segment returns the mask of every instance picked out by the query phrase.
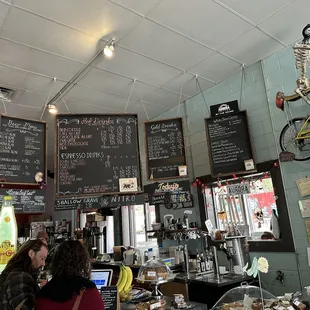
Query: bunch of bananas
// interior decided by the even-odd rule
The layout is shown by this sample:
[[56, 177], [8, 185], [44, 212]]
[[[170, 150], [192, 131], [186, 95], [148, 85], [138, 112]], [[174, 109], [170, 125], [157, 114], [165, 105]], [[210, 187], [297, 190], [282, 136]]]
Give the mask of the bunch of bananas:
[[132, 288], [133, 276], [132, 269], [127, 266], [121, 265], [120, 268], [120, 272], [118, 281], [116, 285], [117, 286], [120, 297], [120, 300], [123, 302], [130, 300], [130, 292]]

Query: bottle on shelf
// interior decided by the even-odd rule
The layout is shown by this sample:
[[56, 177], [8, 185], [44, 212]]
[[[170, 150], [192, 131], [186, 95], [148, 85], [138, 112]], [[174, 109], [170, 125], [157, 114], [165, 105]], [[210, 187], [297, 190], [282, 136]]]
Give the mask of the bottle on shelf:
[[184, 224], [185, 229], [189, 229], [189, 219], [187, 214], [184, 214], [183, 222]]
[[210, 270], [213, 270], [214, 266], [213, 261], [213, 256], [211, 251], [209, 251], [208, 254], [208, 259], [210, 267]]
[[202, 270], [201, 269], [201, 261], [200, 256], [197, 248], [196, 263], [196, 269], [199, 274]]
[[200, 255], [201, 265], [201, 272], [205, 272], [206, 270], [205, 258], [204, 257], [203, 253], [202, 251]]

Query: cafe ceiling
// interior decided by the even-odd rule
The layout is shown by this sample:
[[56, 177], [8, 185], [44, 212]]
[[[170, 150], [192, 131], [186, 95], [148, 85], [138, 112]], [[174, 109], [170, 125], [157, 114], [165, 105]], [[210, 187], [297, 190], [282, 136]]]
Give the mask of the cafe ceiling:
[[12, 0], [0, 0], [0, 86], [9, 88], [15, 91], [11, 102], [0, 102], [0, 112], [19, 117], [47, 120], [50, 130], [50, 142], [52, 137], [53, 117], [47, 111], [42, 115], [43, 109], [47, 102], [69, 82], [72, 77], [89, 63], [96, 53], [101, 48], [112, 38], [116, 39], [115, 55], [111, 59], [103, 58], [92, 67], [76, 85], [57, 102], [58, 110], [63, 113], [137, 113], [142, 121], [155, 117], [174, 107], [202, 90], [210, 88], [222, 80], [240, 71], [243, 64], [249, 66], [300, 39], [302, 28], [309, 22], [310, 0], [190, 0]]

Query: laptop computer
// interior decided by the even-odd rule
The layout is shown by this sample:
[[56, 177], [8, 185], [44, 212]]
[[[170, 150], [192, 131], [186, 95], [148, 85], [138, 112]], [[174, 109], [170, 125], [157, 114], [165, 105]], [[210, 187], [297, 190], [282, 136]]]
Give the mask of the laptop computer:
[[102, 289], [101, 288], [101, 287], [110, 286], [111, 284], [113, 274], [113, 270], [111, 269], [100, 269], [96, 270], [92, 270], [91, 273], [91, 279], [95, 284], [98, 290]]

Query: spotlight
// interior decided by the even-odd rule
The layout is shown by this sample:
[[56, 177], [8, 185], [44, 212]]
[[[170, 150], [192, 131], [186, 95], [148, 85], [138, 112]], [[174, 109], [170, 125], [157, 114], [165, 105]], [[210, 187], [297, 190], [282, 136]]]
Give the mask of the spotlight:
[[115, 47], [115, 39], [112, 39], [111, 43], [109, 43], [105, 46], [104, 51], [104, 55], [109, 58], [113, 56], [114, 51]]
[[49, 113], [53, 114], [57, 114], [58, 111], [55, 105], [53, 104], [49, 104], [48, 107]]

